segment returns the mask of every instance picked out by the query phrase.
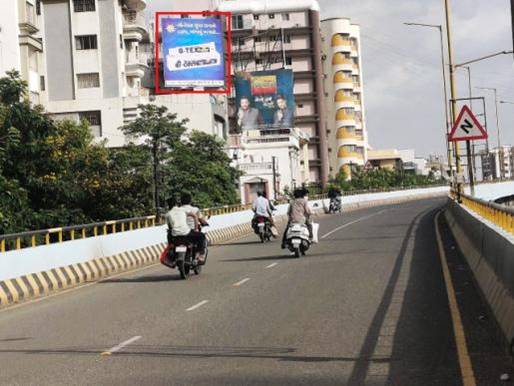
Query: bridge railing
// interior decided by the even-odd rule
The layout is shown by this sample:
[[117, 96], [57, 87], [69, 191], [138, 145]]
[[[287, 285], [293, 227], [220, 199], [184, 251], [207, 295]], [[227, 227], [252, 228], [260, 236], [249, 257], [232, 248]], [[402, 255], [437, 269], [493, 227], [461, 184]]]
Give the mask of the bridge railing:
[[462, 194], [461, 197], [462, 204], [469, 209], [503, 229], [509, 233], [514, 234], [514, 208], [507, 207], [499, 204], [472, 197], [468, 195]]
[[[155, 215], [148, 216], [106, 221], [87, 224], [58, 227], [48, 229], [22, 232], [11, 234], [0, 235], [0, 252], [5, 252], [11, 250], [16, 250], [80, 239], [151, 227], [163, 224], [163, 219], [157, 219]], [[202, 209], [202, 213], [207, 217], [233, 213], [251, 209], [251, 205], [248, 204], [244, 205], [239, 204], [237, 205], [230, 205], [212, 208]], [[344, 195], [357, 195], [407, 190], [421, 188], [442, 186], [444, 185], [429, 185], [427, 186], [409, 186], [381, 189], [355, 190], [344, 192]], [[321, 193], [308, 196], [310, 200], [318, 200], [327, 198], [327, 193]], [[286, 199], [277, 201], [277, 204], [284, 204], [289, 201]]]

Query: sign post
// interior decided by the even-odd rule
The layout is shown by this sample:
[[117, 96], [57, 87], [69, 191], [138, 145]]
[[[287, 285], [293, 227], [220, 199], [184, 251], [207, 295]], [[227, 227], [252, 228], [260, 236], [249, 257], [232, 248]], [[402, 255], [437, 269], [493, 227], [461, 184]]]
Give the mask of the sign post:
[[466, 141], [468, 170], [471, 194], [475, 195], [474, 188], [475, 183], [474, 180], [473, 165], [471, 149], [471, 141], [474, 140], [487, 139], [488, 137], [487, 133], [477, 119], [468, 106], [464, 105], [458, 116], [449, 136], [449, 141], [453, 142]]

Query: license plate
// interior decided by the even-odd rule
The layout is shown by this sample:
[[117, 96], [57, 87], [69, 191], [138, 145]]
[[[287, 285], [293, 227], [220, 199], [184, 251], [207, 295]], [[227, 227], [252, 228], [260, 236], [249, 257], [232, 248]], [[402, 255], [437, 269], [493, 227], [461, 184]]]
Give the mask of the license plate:
[[185, 246], [179, 246], [175, 248], [175, 251], [179, 253], [182, 253], [187, 251], [187, 247]]
[[264, 227], [266, 225], [263, 223], [259, 223], [258, 226], [260, 228]]

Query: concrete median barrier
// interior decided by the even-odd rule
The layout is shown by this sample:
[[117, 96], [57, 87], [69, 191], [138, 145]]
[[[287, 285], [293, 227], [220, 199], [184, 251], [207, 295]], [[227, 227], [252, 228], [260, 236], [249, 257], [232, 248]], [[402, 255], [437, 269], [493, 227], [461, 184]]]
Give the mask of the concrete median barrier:
[[511, 349], [514, 349], [514, 236], [463, 206], [449, 199], [448, 207], [445, 213], [445, 217], [461, 251], [473, 272], [477, 283], [492, 311]]
[[[151, 227], [30, 248], [27, 248], [0, 253], [0, 307], [72, 287], [143, 266], [157, 263], [161, 252], [165, 246], [163, 242], [166, 238], [166, 228], [162, 226]], [[343, 211], [347, 212], [377, 206], [398, 204], [410, 201], [448, 195], [448, 188], [442, 187], [417, 189], [383, 193], [374, 193], [343, 197]], [[211, 244], [221, 244], [253, 233], [250, 223], [253, 213], [249, 210], [213, 216], [209, 219], [210, 227], [207, 236]], [[318, 215], [323, 214], [329, 200], [315, 200], [308, 203]], [[278, 205], [276, 221], [282, 224], [286, 219], [287, 205]]]

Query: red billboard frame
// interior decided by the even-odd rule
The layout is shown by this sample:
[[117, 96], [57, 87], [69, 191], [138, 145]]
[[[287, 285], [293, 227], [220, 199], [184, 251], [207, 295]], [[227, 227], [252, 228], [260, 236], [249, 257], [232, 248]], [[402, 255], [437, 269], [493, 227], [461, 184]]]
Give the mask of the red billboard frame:
[[[160, 95], [173, 94], [230, 94], [232, 87], [232, 78], [231, 74], [232, 64], [232, 12], [205, 11], [203, 12], [155, 12], [155, 44], [154, 48], [155, 52], [155, 84], [155, 93]], [[168, 16], [170, 15], [194, 15], [226, 17], [227, 21], [226, 41], [227, 55], [225, 62], [225, 68], [226, 88], [215, 90], [177, 90], [161, 89], [159, 83], [160, 79], [159, 64], [159, 20], [161, 16]]]

